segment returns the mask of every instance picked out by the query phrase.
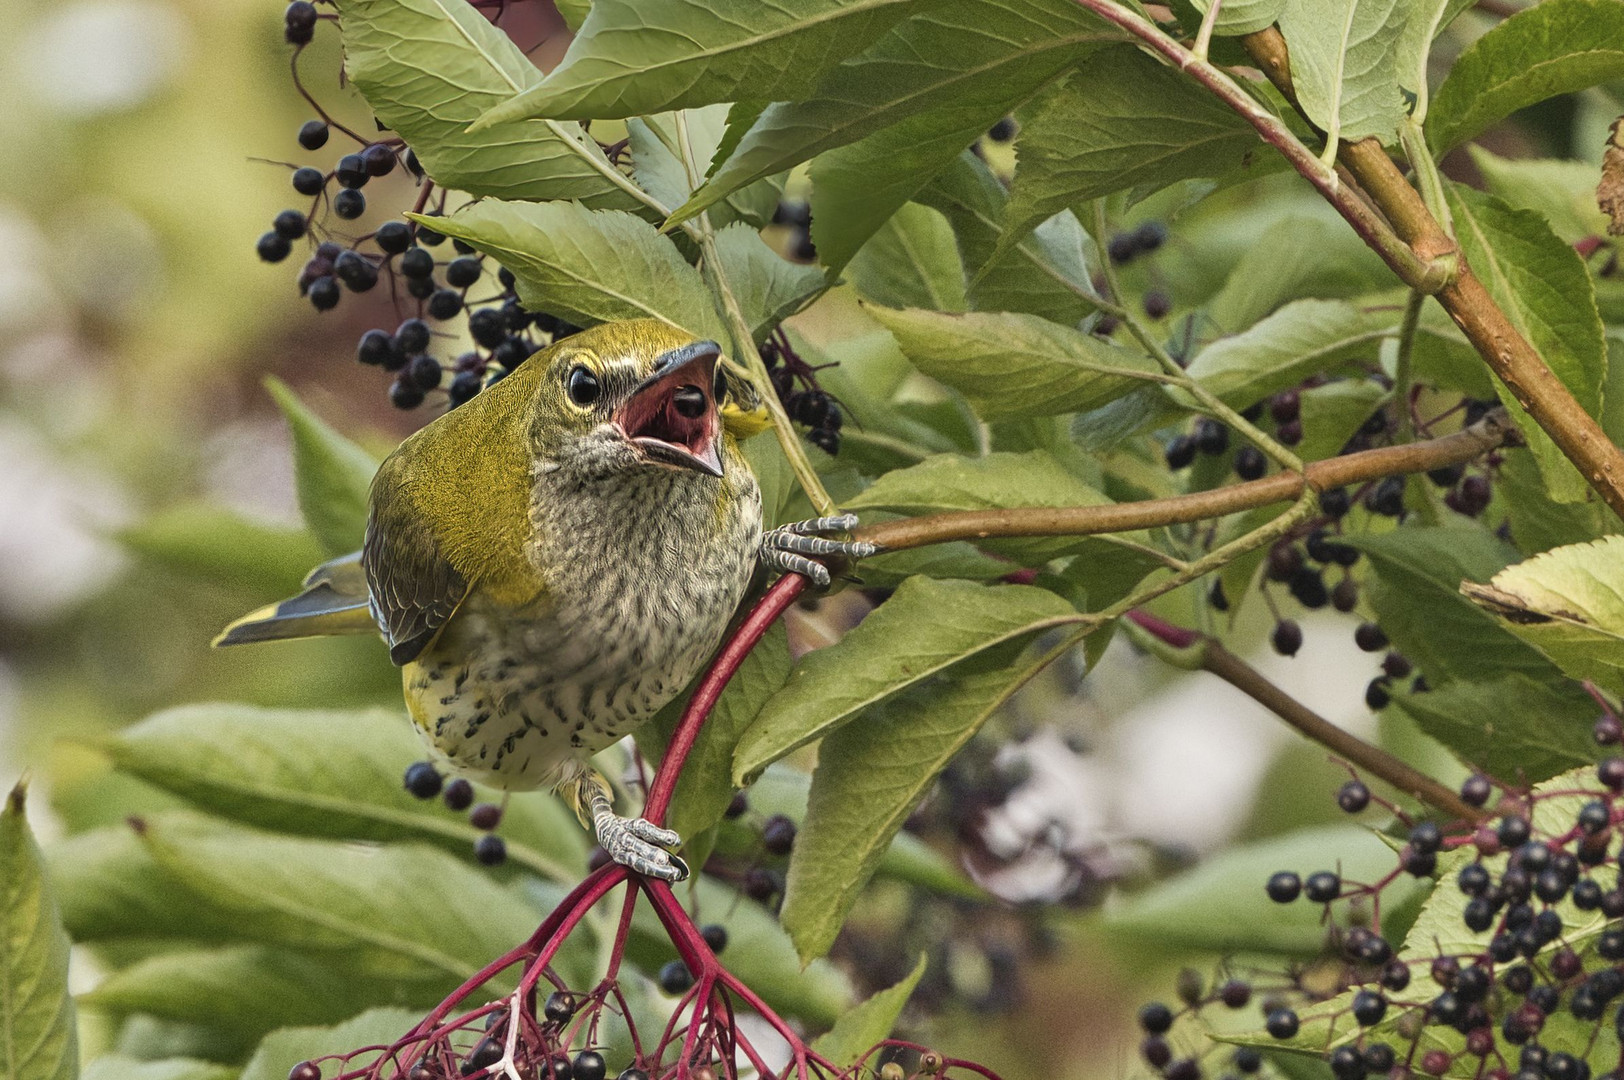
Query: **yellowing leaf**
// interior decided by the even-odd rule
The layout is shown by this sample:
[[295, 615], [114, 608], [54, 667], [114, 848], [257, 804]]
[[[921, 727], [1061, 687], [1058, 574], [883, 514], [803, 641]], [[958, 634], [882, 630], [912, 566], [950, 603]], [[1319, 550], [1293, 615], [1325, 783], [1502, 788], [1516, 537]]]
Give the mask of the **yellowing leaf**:
[[1624, 689], [1624, 536], [1615, 535], [1593, 542], [1558, 548], [1502, 570], [1487, 584], [1462, 582], [1461, 592], [1495, 616], [1508, 629], [1538, 649], [1574, 678], [1592, 680], [1615, 692]]

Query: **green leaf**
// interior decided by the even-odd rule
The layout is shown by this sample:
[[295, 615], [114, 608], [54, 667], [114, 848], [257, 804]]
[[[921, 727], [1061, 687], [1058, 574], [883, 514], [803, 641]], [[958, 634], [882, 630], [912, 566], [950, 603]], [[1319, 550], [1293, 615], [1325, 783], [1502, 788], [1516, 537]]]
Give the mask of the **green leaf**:
[[81, 1075], [81, 1080], [237, 1080], [238, 1072], [233, 1068], [206, 1061], [187, 1058], [174, 1058], [146, 1061], [114, 1054], [109, 1054], [97, 1058], [88, 1064]]
[[409, 978], [378, 979], [358, 974], [330, 957], [317, 957], [283, 947], [234, 946], [216, 949], [181, 949], [159, 953], [111, 974], [79, 1000], [89, 1007], [116, 1015], [143, 1014], [168, 1020], [203, 1025], [241, 1040], [245, 1055], [269, 1032], [281, 1027], [335, 1022], [353, 1016], [360, 1007], [385, 1004], [433, 1006], [444, 990], [434, 981], [415, 981]]
[[560, 64], [545, 79], [490, 109], [478, 126], [541, 117], [576, 119], [618, 118], [751, 98], [789, 101], [812, 92], [820, 78], [841, 60], [864, 49], [897, 22], [925, 6], [920, 0], [793, 0], [769, 5], [743, 0], [596, 0]]
[[[693, 190], [687, 167], [675, 151], [682, 145], [676, 120], [680, 114], [686, 126], [689, 145], [696, 164], [701, 166], [715, 155], [728, 130], [729, 106], [717, 105], [627, 119], [626, 123], [635, 176], [640, 186], [665, 206], [677, 206], [687, 199]], [[717, 230], [741, 219], [759, 228], [769, 224], [784, 190], [783, 175], [763, 179], [729, 195], [709, 211], [710, 224]]]
[[889, 698], [827, 737], [821, 744], [804, 826], [798, 834], [788, 873], [781, 918], [803, 960], [822, 955], [831, 946], [864, 885], [874, 873], [893, 838], [954, 755], [975, 735], [987, 718], [1042, 667], [1039, 660], [1014, 668], [999, 658], [989, 669], [956, 671]]
[[992, 257], [1000, 245], [1008, 196], [1002, 183], [979, 157], [967, 151], [918, 193], [915, 200], [942, 213], [953, 228], [964, 267], [980, 267], [967, 293], [968, 305], [977, 310], [1025, 312], [1072, 325], [1092, 311], [1090, 276], [1082, 256], [1089, 243], [1079, 222], [1070, 211], [1052, 217], [1001, 257]]
[[[696, 742], [681, 771], [666, 825], [685, 838], [694, 839], [720, 821], [734, 794], [733, 763], [735, 748], [768, 699], [782, 688], [791, 670], [788, 636], [780, 622], [747, 655], [702, 726]], [[638, 734], [639, 744], [651, 760], [660, 760], [690, 695], [685, 693], [662, 709]]]
[[266, 524], [217, 506], [196, 503], [180, 505], [158, 512], [116, 534], [122, 545], [142, 558], [188, 578], [280, 596], [296, 585], [311, 567], [324, 559], [323, 549], [307, 530]]
[[951, 227], [942, 213], [917, 203], [908, 203], [898, 210], [858, 251], [846, 268], [846, 276], [863, 299], [890, 307], [918, 307], [941, 311], [963, 311], [966, 307], [964, 270]]
[[1463, 51], [1435, 95], [1426, 125], [1429, 144], [1440, 157], [1448, 149], [1470, 140], [1515, 111], [1553, 97], [1624, 77], [1624, 6], [1613, 0], [1546, 0], [1506, 18]]
[[1483, 177], [1488, 190], [1514, 209], [1529, 210], [1541, 215], [1559, 238], [1569, 245], [1585, 237], [1601, 235], [1606, 233], [1608, 218], [1597, 206], [1596, 190], [1600, 177], [1598, 167], [1581, 161], [1549, 159], [1510, 159], [1501, 157], [1477, 145], [1469, 145], [1467, 150]]
[[734, 783], [744, 786], [769, 764], [813, 740], [824, 737], [895, 694], [948, 672], [956, 665], [994, 650], [1005, 656], [1044, 631], [1078, 620], [1072, 606], [1048, 591], [1026, 586], [985, 586], [968, 582], [917, 577], [909, 579], [885, 602], [835, 644], [808, 653], [794, 669], [784, 686], [768, 700], [738, 743], [733, 766]]
[[26, 785], [18, 783], [0, 809], [0, 1080], [76, 1080], [79, 1074], [78, 1047], [73, 1000], [68, 991], [69, 938], [63, 926], [52, 884], [46, 876], [42, 855], [31, 834], [25, 813]]
[[1203, 349], [1190, 364], [1187, 372], [1232, 407], [1244, 407], [1296, 384], [1309, 374], [1330, 372], [1345, 361], [1373, 356], [1381, 340], [1397, 332], [1394, 311], [1370, 311], [1351, 302], [1307, 299], [1288, 303], [1244, 332], [1219, 339]]
[[853, 1063], [877, 1044], [891, 1035], [899, 1016], [926, 970], [928, 957], [922, 954], [912, 972], [894, 985], [873, 995], [841, 1016], [832, 1029], [814, 1041], [812, 1049], [838, 1066]]
[[1598, 709], [1591, 697], [1573, 684], [1540, 684], [1524, 675], [1513, 675], [1487, 682], [1456, 681], [1424, 693], [1396, 693], [1392, 700], [1428, 735], [1438, 740], [1472, 766], [1512, 783], [1541, 781], [1559, 772], [1596, 760], [1596, 747], [1590, 733]]
[[899, 310], [870, 306], [867, 313], [891, 331], [908, 360], [923, 373], [963, 393], [983, 419], [990, 421], [1019, 416], [1048, 416], [1094, 409], [1146, 384], [1144, 376], [1161, 370], [1147, 357], [1137, 351], [1113, 346], [1090, 334], [1031, 315], [1012, 313], [947, 313], [914, 308]]
[[368, 492], [378, 461], [307, 409], [287, 386], [277, 379], [268, 377], [265, 384], [286, 419], [292, 434], [296, 483], [300, 508], [306, 523], [329, 555], [345, 554], [359, 549], [365, 532]]
[[1494, 616], [1506, 628], [1557, 664], [1572, 678], [1594, 682], [1616, 695], [1624, 690], [1624, 536], [1610, 536], [1596, 541], [1557, 548], [1498, 572], [1487, 586], [1469, 581], [1461, 583], [1461, 593]]
[[1398, 129], [1405, 119], [1405, 103], [1399, 87], [1397, 42], [1411, 5], [1394, 0], [1295, 0], [1282, 10], [1278, 24], [1289, 48], [1291, 76], [1298, 102], [1311, 121], [1324, 132], [1332, 145], [1339, 139], [1352, 143], [1372, 135], [1386, 144], [1396, 142]]
[[1052, 92], [1045, 94], [1022, 126], [1017, 151], [1017, 166], [1001, 245], [1004, 251], [1039, 221], [1099, 197], [1136, 187], [1151, 192], [1182, 179], [1217, 176], [1245, 166], [1252, 155], [1264, 153], [1254, 130], [1234, 112], [1185, 76], [1130, 45], [1103, 49]]
[[492, 256], [516, 276], [519, 296], [527, 308], [551, 312], [583, 326], [627, 318], [655, 318], [706, 339], [727, 340], [700, 273], [687, 263], [670, 240], [637, 216], [619, 211], [592, 211], [576, 203], [510, 203], [488, 199], [465, 207], [452, 216], [432, 218], [433, 228]]
[[[1601, 390], [1607, 371], [1605, 340], [1591, 278], [1578, 254], [1554, 235], [1538, 214], [1511, 209], [1498, 198], [1452, 183], [1446, 190], [1461, 250], [1493, 299], [1584, 409], [1594, 417], [1601, 413]], [[1500, 398], [1518, 424], [1538, 462], [1553, 500], [1572, 503], [1585, 498], [1590, 489], [1580, 474], [1504, 386], [1499, 386]]]
[[[1305, 956], [1319, 955], [1327, 938], [1320, 909], [1311, 905], [1278, 906], [1267, 897], [1263, 885], [1274, 872], [1290, 869], [1304, 876], [1322, 869], [1338, 869], [1347, 880], [1378, 881], [1394, 864], [1393, 850], [1367, 829], [1347, 823], [1298, 830], [1283, 836], [1232, 846], [1169, 880], [1138, 893], [1113, 899], [1104, 910], [1104, 925], [1113, 934], [1129, 936], [1163, 948]], [[1427, 886], [1406, 877], [1394, 883], [1393, 897], [1383, 896], [1383, 912]]]
[[1328, 299], [1352, 297], [1391, 286], [1391, 271], [1346, 225], [1302, 214], [1290, 214], [1270, 224], [1244, 252], [1217, 293], [1207, 304], [1207, 316], [1223, 333], [1237, 333], [1250, 327], [1293, 300], [1313, 298]]
[[767, 245], [755, 227], [740, 221], [720, 231], [716, 237], [717, 256], [756, 342], [763, 341], [781, 321], [799, 310], [825, 287], [825, 276], [814, 267], [793, 263], [780, 256]]
[[84, 832], [54, 843], [49, 852], [50, 875], [60, 898], [63, 921], [75, 942], [99, 942], [169, 940], [219, 943], [240, 938], [244, 929], [233, 918], [215, 908], [160, 867], [129, 826], [119, 825]]
[[[1274, 24], [1287, 4], [1285, 0], [1227, 0], [1220, 8], [1213, 31], [1216, 36], [1240, 36], [1264, 29]], [[1210, 0], [1192, 0], [1194, 6], [1204, 16], [1210, 5]]]
[[1396, 44], [1396, 75], [1400, 89], [1406, 100], [1412, 100], [1408, 123], [1420, 124], [1425, 120], [1430, 106], [1428, 79], [1428, 61], [1433, 39], [1465, 9], [1473, 6], [1474, 0], [1411, 0], [1410, 9]]
[[1530, 454], [1508, 454], [1495, 475], [1494, 496], [1504, 507], [1510, 525], [1512, 540], [1526, 556], [1557, 547], [1599, 539], [1617, 526], [1617, 520], [1599, 498], [1573, 503], [1555, 503], [1550, 500], [1536, 463]]
[[251, 830], [186, 812], [170, 812], [146, 821], [141, 837], [161, 867], [212, 904], [240, 920], [243, 935], [270, 945], [339, 952], [380, 977], [439, 978], [447, 990], [526, 938], [535, 927], [536, 911], [486, 873], [431, 847], [397, 844], [373, 848], [351, 843], [293, 838]]
[[[396, 1008], [380, 1008], [366, 1011], [346, 1022], [332, 1027], [306, 1027], [282, 1029], [267, 1036], [242, 1072], [240, 1080], [285, 1080], [292, 1067], [303, 1061], [335, 1054], [347, 1054], [362, 1047], [387, 1047], [412, 1030], [422, 1018], [419, 1013]], [[371, 1051], [354, 1056], [346, 1063], [346, 1069], [358, 1070], [378, 1059], [382, 1051]]]
[[454, 0], [338, 0], [347, 74], [382, 123], [401, 135], [413, 149], [429, 177], [442, 186], [481, 196], [528, 200], [579, 200], [594, 208], [630, 208], [638, 203], [614, 181], [615, 171], [596, 145], [576, 123], [508, 123], [472, 135], [466, 128], [487, 109], [540, 81], [542, 74], [502, 30], [492, 25], [480, 10]]
[[1436, 683], [1447, 678], [1488, 681], [1519, 673], [1543, 684], [1561, 680], [1560, 672], [1550, 662], [1459, 594], [1459, 583], [1465, 579], [1489, 579], [1513, 556], [1493, 535], [1478, 526], [1454, 525], [1435, 528], [1406, 527], [1381, 535], [1366, 533], [1345, 534], [1340, 540], [1365, 552], [1375, 573], [1365, 592], [1389, 638]]
[[[827, 75], [807, 100], [768, 105], [729, 157], [690, 200], [674, 212], [666, 227], [689, 219], [731, 191], [920, 114], [938, 114], [923, 121], [934, 145], [964, 129], [943, 130], [957, 121], [974, 117], [979, 133], [999, 115], [982, 121], [990, 110], [1024, 98], [1065, 67], [1104, 41], [1120, 39], [1120, 34], [1073, 4], [1059, 0], [945, 0], [892, 28], [863, 53], [847, 60]], [[894, 194], [910, 179], [901, 169], [886, 173], [881, 189], [893, 210], [913, 193]], [[856, 159], [873, 159], [860, 154], [841, 168], [845, 176]], [[883, 221], [889, 210], [870, 223], [869, 232]]]
[[[335, 839], [424, 840], [469, 857], [481, 832], [434, 800], [418, 800], [405, 790], [401, 778], [407, 766], [426, 755], [409, 720], [395, 710], [279, 710], [224, 704], [185, 706], [161, 712], [116, 734], [105, 747], [118, 768], [218, 814], [261, 827]], [[586, 836], [560, 801], [547, 794], [522, 794], [510, 800], [501, 828], [511, 861], [556, 880], [574, 878], [587, 853]]]
[[994, 123], [1015, 110], [1039, 89], [1051, 68], [1042, 65], [1033, 72], [1020, 71], [1015, 78], [1005, 74], [995, 79], [971, 77], [952, 104], [902, 119], [849, 144], [828, 149], [813, 158], [808, 172], [811, 182], [812, 235], [820, 263], [837, 273], [896, 210], [918, 195], [934, 175], [950, 167], [968, 143], [972, 143]]

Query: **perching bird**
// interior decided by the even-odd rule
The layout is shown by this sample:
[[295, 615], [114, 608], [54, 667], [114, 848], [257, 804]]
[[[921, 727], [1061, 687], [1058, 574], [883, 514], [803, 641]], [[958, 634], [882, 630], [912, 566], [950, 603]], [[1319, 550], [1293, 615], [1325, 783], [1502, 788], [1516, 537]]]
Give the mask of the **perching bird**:
[[851, 518], [826, 518], [763, 533], [759, 489], [737, 440], [765, 427], [764, 413], [746, 385], [725, 375], [718, 346], [650, 319], [607, 324], [569, 337], [534, 355], [511, 374], [409, 437], [383, 461], [372, 483], [363, 549], [313, 570], [303, 594], [237, 620], [216, 639], [222, 645], [317, 635], [381, 632], [402, 675], [408, 711], [430, 748], [456, 771], [509, 791], [551, 786], [567, 796], [613, 859], [647, 875], [681, 881], [688, 868], [669, 851], [681, 838], [646, 821], [614, 816], [610, 787], [588, 764], [591, 756], [637, 728], [683, 689], [718, 645], [758, 566], [803, 573], [826, 585], [829, 572], [806, 555], [866, 556], [873, 547], [814, 536], [851, 527]]

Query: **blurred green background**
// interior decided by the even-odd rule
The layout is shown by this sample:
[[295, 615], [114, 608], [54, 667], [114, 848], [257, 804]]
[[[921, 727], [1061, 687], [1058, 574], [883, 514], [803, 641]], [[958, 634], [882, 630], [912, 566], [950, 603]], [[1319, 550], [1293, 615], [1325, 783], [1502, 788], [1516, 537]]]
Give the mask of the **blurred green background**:
[[[35, 825], [46, 838], [110, 822], [166, 800], [109, 770], [92, 740], [165, 705], [212, 700], [331, 706], [398, 701], [398, 677], [376, 642], [348, 639], [216, 653], [207, 642], [230, 617], [287, 593], [321, 553], [297, 520], [287, 436], [261, 380], [275, 374], [343, 432], [382, 451], [429, 416], [392, 409], [382, 373], [355, 365], [353, 345], [363, 330], [400, 320], [383, 287], [318, 316], [293, 287], [300, 257], [272, 266], [255, 259], [253, 245], [278, 210], [300, 202], [288, 185], [289, 164], [328, 164], [333, 152], [304, 153], [293, 136], [311, 113], [293, 88], [275, 0], [79, 0], [0, 8], [0, 381], [0, 782], [29, 770], [36, 778]], [[1290, 737], [1261, 709], [1203, 676], [1177, 676], [1118, 642], [1083, 683], [1055, 672], [1004, 717], [1004, 735], [1033, 734], [998, 765], [1029, 777], [989, 826], [1012, 846], [1058, 821], [1100, 877], [1143, 879], [1187, 854], [1337, 815], [1329, 794], [1345, 775]], [[1014, 905], [988, 916], [942, 922], [940, 931], [982, 938], [948, 943], [961, 1000], [914, 1030], [921, 1039], [984, 1061], [1009, 1077], [1107, 1078], [1136, 1072], [1133, 1012], [1146, 997], [1166, 995], [1184, 956], [1109, 925], [1087, 906], [1048, 908], [1041, 918]], [[1378, 727], [1360, 697], [1379, 660], [1353, 648], [1352, 617], [1316, 612], [1304, 620], [1309, 643], [1294, 661], [1261, 655], [1256, 662], [1309, 705], [1369, 733]], [[1502, 155], [1597, 158], [1616, 102], [1597, 92], [1550, 103], [1483, 141]], [[1220, 216], [1185, 215], [1180, 241], [1213, 257], [1200, 274], [1218, 283], [1267, 209], [1249, 220], [1233, 199]], [[301, 62], [309, 90], [361, 131], [371, 120], [337, 81], [336, 34], [320, 34]], [[542, 64], [562, 53], [568, 35], [548, 5], [534, 2], [520, 18]], [[863, 935], [896, 919], [909, 897], [880, 890], [859, 914], [846, 956], [861, 956]], [[398, 173], [370, 185], [365, 230], [410, 201], [410, 179]], [[1008, 936], [1020, 960], [1013, 975], [987, 963], [985, 946]], [[1043, 895], [1049, 878], [1075, 869], [1036, 866], [1008, 890]], [[1237, 641], [1261, 649], [1268, 614], [1255, 603]], [[1471, 14], [1453, 29], [1443, 59], [1484, 26]], [[1413, 748], [1415, 738], [1384, 716], [1383, 737]], [[1455, 767], [1423, 747], [1418, 754], [1447, 780]], [[1320, 214], [1313, 197], [1294, 197], [1293, 209]], [[76, 986], [95, 982], [86, 964]]]

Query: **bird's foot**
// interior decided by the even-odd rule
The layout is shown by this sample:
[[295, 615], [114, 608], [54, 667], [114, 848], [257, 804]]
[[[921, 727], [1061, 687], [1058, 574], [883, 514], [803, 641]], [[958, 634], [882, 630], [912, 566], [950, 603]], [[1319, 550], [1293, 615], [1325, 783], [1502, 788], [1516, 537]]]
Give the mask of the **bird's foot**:
[[856, 515], [847, 514], [792, 523], [768, 531], [762, 538], [761, 555], [767, 566], [783, 572], [803, 574], [818, 588], [827, 588], [832, 580], [828, 567], [807, 556], [836, 556], [851, 560], [865, 558], [878, 553], [878, 545], [863, 541], [831, 539], [819, 534], [846, 532], [857, 525]]
[[682, 840], [677, 833], [657, 826], [642, 818], [625, 818], [605, 812], [594, 815], [594, 827], [598, 842], [615, 862], [643, 875], [674, 883], [686, 880], [690, 870], [684, 860], [664, 849], [679, 847]]

